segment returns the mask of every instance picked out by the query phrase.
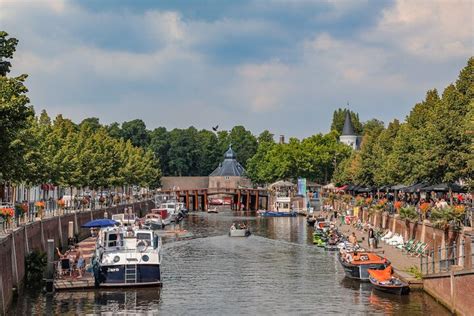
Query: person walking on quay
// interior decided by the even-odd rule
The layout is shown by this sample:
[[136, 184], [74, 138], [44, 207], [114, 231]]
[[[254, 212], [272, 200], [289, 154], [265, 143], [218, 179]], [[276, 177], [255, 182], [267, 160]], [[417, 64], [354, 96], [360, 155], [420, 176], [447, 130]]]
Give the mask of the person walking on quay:
[[375, 236], [373, 228], [370, 228], [368, 232], [368, 239], [369, 247], [372, 251], [374, 249], [375, 241]]

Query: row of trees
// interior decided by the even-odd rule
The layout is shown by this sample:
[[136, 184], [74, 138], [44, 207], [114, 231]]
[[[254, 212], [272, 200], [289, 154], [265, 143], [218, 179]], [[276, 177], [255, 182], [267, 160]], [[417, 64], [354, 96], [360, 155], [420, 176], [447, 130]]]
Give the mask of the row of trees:
[[152, 151], [133, 146], [132, 142], [112, 137], [105, 127], [95, 124], [95, 120], [86, 120], [78, 125], [59, 115], [52, 121], [44, 110], [39, 117], [35, 117], [33, 109], [26, 94], [27, 88], [23, 85], [27, 76], [7, 77], [11, 64], [7, 60], [12, 58], [18, 41], [8, 37], [8, 33], [0, 32], [0, 152], [2, 156], [0, 160], [0, 183], [26, 183], [32, 185], [44, 183], [51, 183], [62, 186], [79, 188], [87, 186], [94, 189], [127, 185], [157, 186], [160, 176], [159, 162]]
[[354, 183], [379, 186], [402, 183], [409, 184], [424, 182], [435, 183], [456, 181], [460, 179], [470, 182], [471, 186], [474, 173], [474, 150], [473, 142], [474, 120], [474, 57], [468, 60], [467, 66], [461, 71], [455, 84], [451, 84], [445, 88], [440, 97], [436, 90], [429, 90], [424, 101], [415, 105], [403, 123], [396, 120], [390, 122], [386, 128], [381, 122], [373, 121], [370, 126], [365, 126], [360, 151], [354, 152], [338, 166], [333, 179], [337, 184]]

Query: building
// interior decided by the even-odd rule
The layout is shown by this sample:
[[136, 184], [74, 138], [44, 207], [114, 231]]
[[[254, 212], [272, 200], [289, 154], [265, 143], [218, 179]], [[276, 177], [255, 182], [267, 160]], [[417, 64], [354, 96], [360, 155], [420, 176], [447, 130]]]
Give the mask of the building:
[[342, 133], [340, 137], [340, 142], [341, 142], [351, 147], [355, 150], [359, 150], [360, 148], [361, 137], [359, 136], [355, 133], [349, 110], [346, 110], [345, 115], [345, 119], [343, 128]]
[[245, 176], [245, 170], [242, 166], [238, 161], [235, 153], [230, 145], [228, 149], [224, 155], [224, 160], [219, 165], [209, 176], [209, 188], [212, 189], [229, 188], [235, 189], [233, 188], [251, 187], [251, 183], [249, 179]]

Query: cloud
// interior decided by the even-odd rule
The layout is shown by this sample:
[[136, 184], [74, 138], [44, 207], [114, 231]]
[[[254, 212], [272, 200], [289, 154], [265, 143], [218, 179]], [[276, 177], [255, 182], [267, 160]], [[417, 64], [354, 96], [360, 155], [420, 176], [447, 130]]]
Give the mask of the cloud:
[[[27, 84], [30, 90], [30, 96], [37, 109], [45, 108], [53, 114], [63, 113], [77, 120], [90, 116], [100, 117], [102, 122], [123, 121], [139, 117], [145, 119], [149, 129], [163, 125], [169, 128], [193, 126], [207, 128], [217, 121], [224, 129], [240, 123], [256, 132], [267, 128], [276, 134], [303, 136], [328, 131], [333, 110], [350, 102], [352, 109], [359, 112], [363, 120], [377, 117], [387, 122], [395, 117], [403, 118], [413, 104], [423, 97], [426, 90], [434, 87], [441, 88], [454, 79], [472, 51], [468, 27], [459, 28], [460, 23], [468, 23], [466, 2], [457, 3], [461, 8], [451, 7], [444, 2], [412, 2], [398, 1], [388, 7], [373, 9], [373, 3], [354, 1], [309, 1], [276, 0], [270, 4], [257, 1], [247, 2], [238, 7], [216, 8], [212, 18], [200, 16], [178, 8], [152, 8], [133, 10], [128, 7], [112, 10], [83, 7], [81, 2], [60, 1], [34, 2], [0, 1], [0, 27], [21, 40], [13, 64], [13, 73], [30, 73]], [[353, 27], [355, 19], [360, 23]]]
[[473, 16], [474, 4], [471, 0], [441, 0], [437, 1], [425, 0], [417, 1], [399, 0], [393, 7], [385, 9], [376, 28], [367, 34], [366, 39], [381, 42], [388, 42], [391, 46], [420, 58], [429, 58], [436, 61], [445, 59], [468, 56], [473, 54], [473, 38], [474, 20]]

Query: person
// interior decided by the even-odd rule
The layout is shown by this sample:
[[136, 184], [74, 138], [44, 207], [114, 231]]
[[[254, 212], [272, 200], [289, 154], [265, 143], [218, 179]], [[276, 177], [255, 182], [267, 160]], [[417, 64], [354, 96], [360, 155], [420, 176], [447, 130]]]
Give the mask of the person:
[[373, 228], [371, 228], [373, 227], [369, 228], [368, 234], [368, 238], [369, 248], [372, 249], [374, 248], [375, 240], [375, 236]]
[[231, 227], [231, 230], [235, 230], [236, 228], [236, 226], [234, 222]]
[[78, 274], [78, 278], [82, 278], [83, 274], [83, 271], [85, 267], [85, 260], [81, 252], [79, 252], [79, 258], [78, 258], [76, 267], [79, 275]]
[[357, 238], [355, 234], [355, 233], [354, 231], [350, 237], [349, 235], [349, 242], [354, 246], [358, 245], [357, 244]]

